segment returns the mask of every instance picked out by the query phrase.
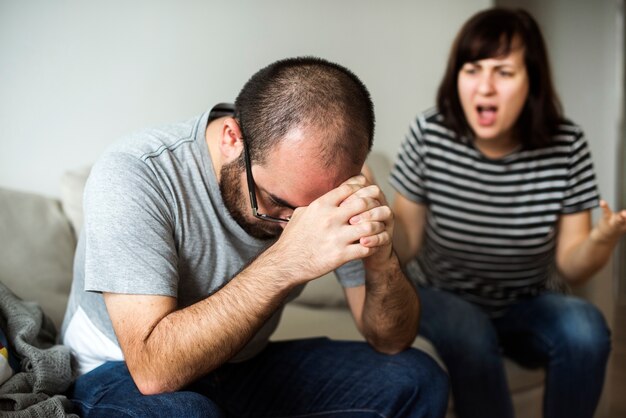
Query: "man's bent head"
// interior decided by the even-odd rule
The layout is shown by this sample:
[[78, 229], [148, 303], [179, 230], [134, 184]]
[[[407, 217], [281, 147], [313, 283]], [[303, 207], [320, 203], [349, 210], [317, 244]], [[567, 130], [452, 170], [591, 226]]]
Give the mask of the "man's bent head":
[[329, 167], [349, 161], [356, 165], [362, 165], [372, 145], [375, 121], [373, 106], [369, 93], [363, 83], [348, 69], [339, 65], [315, 57], [302, 57], [281, 60], [273, 63], [254, 74], [243, 87], [235, 102], [236, 116], [249, 149], [250, 156], [253, 163], [264, 164], [271, 149], [287, 138], [289, 133], [298, 130], [315, 131], [320, 135], [315, 138], [304, 138], [308, 141], [316, 141], [315, 146], [319, 151], [319, 160], [324, 166]]
[[[374, 124], [374, 112], [369, 93], [361, 81], [351, 72], [343, 67], [318, 58], [305, 57], [277, 61], [254, 74], [242, 89], [235, 102], [235, 119], [225, 119], [223, 130], [228, 158], [221, 170], [220, 184], [226, 205], [236, 221], [251, 235], [260, 238], [270, 238], [278, 236], [296, 207], [308, 206], [312, 201], [359, 173], [373, 142]], [[233, 160], [233, 150], [239, 150], [237, 159]], [[242, 187], [247, 180], [247, 191]]]

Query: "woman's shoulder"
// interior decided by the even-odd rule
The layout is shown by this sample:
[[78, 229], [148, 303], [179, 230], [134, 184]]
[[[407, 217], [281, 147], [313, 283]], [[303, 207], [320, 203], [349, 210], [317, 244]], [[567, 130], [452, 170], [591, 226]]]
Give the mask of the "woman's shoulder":
[[564, 140], [575, 141], [580, 139], [584, 136], [582, 128], [577, 124], [571, 120], [565, 117], [562, 117], [555, 127], [553, 137], [557, 140]]
[[440, 138], [455, 139], [456, 137], [455, 133], [449, 129], [445, 122], [443, 114], [439, 111], [437, 107], [431, 107], [417, 114], [417, 115], [412, 122], [412, 128], [420, 132], [424, 135], [434, 135]]
[[428, 124], [443, 125], [444, 121], [442, 113], [438, 109], [437, 107], [431, 107], [422, 111], [416, 116], [416, 120], [424, 124]]
[[588, 143], [585, 137], [582, 127], [568, 118], [562, 117], [553, 128], [550, 143], [542, 147], [530, 150], [530, 154], [541, 155], [545, 157], [554, 154], [560, 154], [575, 155], [581, 150], [588, 149]]

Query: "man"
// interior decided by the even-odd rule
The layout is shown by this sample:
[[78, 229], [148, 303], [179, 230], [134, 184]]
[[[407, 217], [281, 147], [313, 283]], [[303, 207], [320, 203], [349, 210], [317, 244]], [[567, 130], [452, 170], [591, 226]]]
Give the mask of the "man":
[[[82, 372], [70, 394], [82, 416], [248, 416], [377, 416], [442, 417], [447, 399], [447, 378], [428, 356], [409, 347], [416, 336], [420, 305], [415, 291], [403, 275], [391, 246], [394, 219], [378, 186], [370, 185], [359, 173], [372, 143], [374, 126], [373, 107], [365, 86], [347, 69], [313, 57], [281, 60], [257, 72], [245, 85], [232, 108], [223, 104], [189, 122], [139, 133], [112, 147], [94, 167], [85, 190], [85, 226], [76, 255], [74, 284], [62, 332], [64, 342], [74, 350]], [[344, 265], [339, 273], [355, 322], [369, 343], [335, 342], [324, 339], [268, 343], [285, 303], [295, 297], [306, 283]]]

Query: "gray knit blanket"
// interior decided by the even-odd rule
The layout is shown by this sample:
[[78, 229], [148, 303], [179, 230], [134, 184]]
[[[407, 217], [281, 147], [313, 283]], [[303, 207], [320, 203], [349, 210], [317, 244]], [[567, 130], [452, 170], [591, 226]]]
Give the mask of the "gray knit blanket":
[[70, 401], [62, 394], [70, 385], [74, 377], [69, 348], [55, 343], [56, 331], [52, 322], [36, 303], [22, 301], [0, 282], [0, 323], [10, 344], [21, 361], [21, 371], [15, 374], [0, 386], [0, 417], [72, 417], [79, 418], [71, 412], [72, 406]]

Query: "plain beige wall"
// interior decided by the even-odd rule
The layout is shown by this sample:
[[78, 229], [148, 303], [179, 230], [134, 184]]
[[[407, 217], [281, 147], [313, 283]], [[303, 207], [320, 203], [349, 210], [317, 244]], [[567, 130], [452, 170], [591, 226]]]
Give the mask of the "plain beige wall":
[[261, 67], [279, 58], [301, 55], [316, 55], [341, 63], [351, 69], [368, 85], [375, 103], [377, 119], [375, 148], [393, 159], [412, 116], [433, 104], [436, 87], [443, 71], [450, 43], [461, 24], [473, 13], [492, 4], [489, 0], [395, 0], [276, 0], [218, 1], [196, 0], [180, 1], [148, 0], [88, 2], [76, 0], [0, 0], [0, 186], [58, 195], [58, 183], [63, 171], [92, 163], [108, 145], [122, 135], [148, 126], [164, 124], [195, 116], [219, 101], [232, 101], [247, 78]]

